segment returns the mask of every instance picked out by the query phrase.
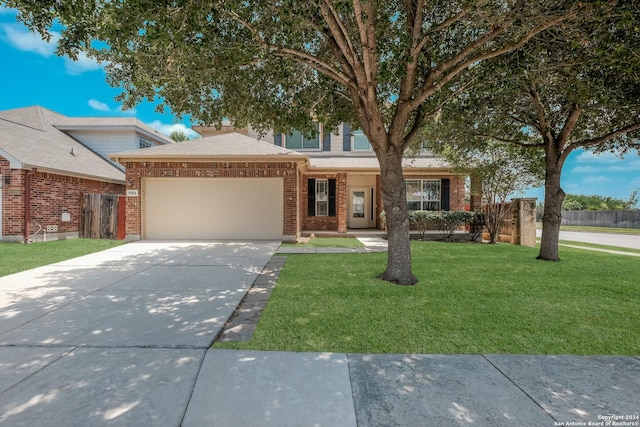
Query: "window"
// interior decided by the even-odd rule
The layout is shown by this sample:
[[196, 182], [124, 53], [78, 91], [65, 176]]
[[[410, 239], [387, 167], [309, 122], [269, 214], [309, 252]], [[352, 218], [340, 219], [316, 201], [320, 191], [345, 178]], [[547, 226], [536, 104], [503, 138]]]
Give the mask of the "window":
[[368, 151], [372, 149], [368, 139], [362, 130], [354, 130], [352, 133], [352, 151]]
[[323, 216], [336, 217], [336, 179], [308, 179], [308, 216]]
[[318, 123], [315, 123], [315, 131], [312, 137], [308, 138], [302, 133], [294, 129], [290, 134], [285, 135], [285, 148], [295, 150], [320, 150], [320, 141], [319, 128]]
[[138, 146], [140, 149], [144, 148], [148, 148], [153, 146], [152, 142], [144, 137], [138, 136]]
[[432, 211], [441, 209], [441, 180], [405, 180], [407, 200], [407, 207], [409, 211], [418, 210], [428, 210]]
[[315, 198], [316, 208], [315, 210], [316, 216], [328, 216], [328, 179], [316, 179]]

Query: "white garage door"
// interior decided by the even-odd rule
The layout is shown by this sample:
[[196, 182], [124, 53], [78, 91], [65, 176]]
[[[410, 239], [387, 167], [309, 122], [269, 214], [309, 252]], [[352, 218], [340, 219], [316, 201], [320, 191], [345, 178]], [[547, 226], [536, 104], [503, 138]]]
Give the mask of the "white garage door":
[[143, 234], [146, 239], [273, 239], [280, 240], [283, 235], [283, 180], [279, 178], [208, 179], [204, 178], [144, 178], [143, 183]]

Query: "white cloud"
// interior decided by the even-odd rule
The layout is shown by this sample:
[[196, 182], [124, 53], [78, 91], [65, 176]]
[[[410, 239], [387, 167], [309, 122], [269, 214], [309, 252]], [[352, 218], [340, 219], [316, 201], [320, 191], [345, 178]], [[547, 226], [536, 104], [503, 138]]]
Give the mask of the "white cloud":
[[3, 38], [13, 47], [21, 51], [32, 52], [45, 57], [49, 57], [55, 53], [56, 43], [60, 36], [60, 34], [52, 30], [52, 38], [49, 42], [45, 40], [38, 34], [30, 31], [26, 28], [20, 25], [8, 24], [3, 24], [1, 27], [4, 34]]
[[88, 104], [92, 109], [100, 111], [104, 111], [106, 112], [111, 111], [111, 110], [107, 104], [98, 100], [94, 99], [89, 99]]
[[583, 179], [581, 183], [583, 184], [594, 185], [606, 184], [611, 182], [614, 180], [610, 177], [604, 176], [591, 176], [593, 177], [588, 177]]
[[607, 163], [611, 163], [620, 162], [621, 158], [614, 155], [613, 153], [607, 152], [602, 153], [597, 155], [592, 152], [586, 151], [579, 154], [576, 158], [576, 163], [600, 163], [598, 164]]
[[173, 124], [165, 124], [158, 120], [148, 123], [149, 126], [155, 129], [161, 133], [168, 136], [173, 132], [183, 132], [190, 138], [196, 137], [200, 135], [194, 131], [190, 128], [181, 123]]
[[87, 56], [84, 52], [80, 52], [76, 61], [73, 60], [65, 56], [65, 69], [68, 74], [73, 75], [77, 75], [81, 74], [85, 72], [93, 71], [102, 69], [102, 65], [94, 59]]
[[574, 167], [571, 172], [582, 174], [591, 174], [600, 172], [603, 168], [598, 168], [594, 166], [577, 166], [579, 167]]
[[[56, 44], [60, 37], [59, 32], [51, 31], [52, 37], [50, 41], [45, 41], [39, 34], [29, 31], [25, 26], [14, 24], [2, 24], [0, 28], [3, 34], [2, 39], [6, 40], [11, 46], [19, 50], [27, 52], [31, 52], [47, 58], [55, 54]], [[90, 71], [100, 70], [104, 67], [94, 59], [88, 57], [84, 52], [80, 52], [76, 61], [65, 56], [64, 60], [66, 74], [77, 75]]]

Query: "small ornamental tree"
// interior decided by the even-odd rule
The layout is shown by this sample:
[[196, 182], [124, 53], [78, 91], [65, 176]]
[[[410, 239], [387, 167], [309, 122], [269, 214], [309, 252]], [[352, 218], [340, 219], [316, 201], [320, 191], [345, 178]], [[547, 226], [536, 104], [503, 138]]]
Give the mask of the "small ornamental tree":
[[374, 0], [333, 1], [263, 0], [171, 0], [72, 0], [0, 0], [0, 4], [19, 9], [19, 20], [50, 39], [53, 22], [62, 24], [57, 52], [75, 58], [81, 50], [105, 63], [109, 82], [124, 89], [121, 99], [127, 108], [144, 99], [152, 100], [158, 97], [178, 115], [187, 114], [206, 124], [219, 124], [227, 117], [236, 128], [250, 125], [259, 130], [289, 131], [293, 128], [310, 133], [315, 119], [324, 123], [326, 129], [334, 129], [344, 120], [364, 131], [379, 161], [389, 246], [386, 270], [378, 277], [391, 282], [408, 285], [418, 282], [412, 271], [406, 196], [402, 168], [403, 154], [426, 119], [461, 88], [458, 79], [469, 67], [482, 67], [486, 62], [522, 47], [542, 32], [559, 24], [576, 25], [600, 3], [576, 1], [539, 1], [507, 0], [498, 2], [457, 0], [424, 1]]
[[490, 236], [490, 243], [496, 243], [504, 218], [509, 211], [504, 206], [507, 198], [530, 187], [539, 185], [543, 177], [543, 158], [541, 153], [526, 150], [506, 144], [494, 141], [489, 141], [484, 138], [474, 138], [471, 132], [458, 129], [457, 124], [457, 119], [451, 120], [444, 118], [441, 122], [431, 124], [423, 129], [423, 136], [427, 142], [427, 146], [434, 152], [443, 157], [459, 172], [471, 174], [473, 179], [480, 181], [485, 214], [484, 219], [486, 229]]

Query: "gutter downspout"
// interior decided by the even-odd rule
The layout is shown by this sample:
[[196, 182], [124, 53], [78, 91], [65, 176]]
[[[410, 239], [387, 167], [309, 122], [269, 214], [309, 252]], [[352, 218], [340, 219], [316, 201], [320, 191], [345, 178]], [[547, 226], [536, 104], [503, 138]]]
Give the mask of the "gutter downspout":
[[32, 170], [26, 172], [25, 176], [24, 191], [24, 212], [25, 230], [24, 243], [28, 243], [29, 236], [31, 235], [31, 205], [30, 201], [31, 197], [31, 178], [37, 173], [37, 169], [33, 168]]

